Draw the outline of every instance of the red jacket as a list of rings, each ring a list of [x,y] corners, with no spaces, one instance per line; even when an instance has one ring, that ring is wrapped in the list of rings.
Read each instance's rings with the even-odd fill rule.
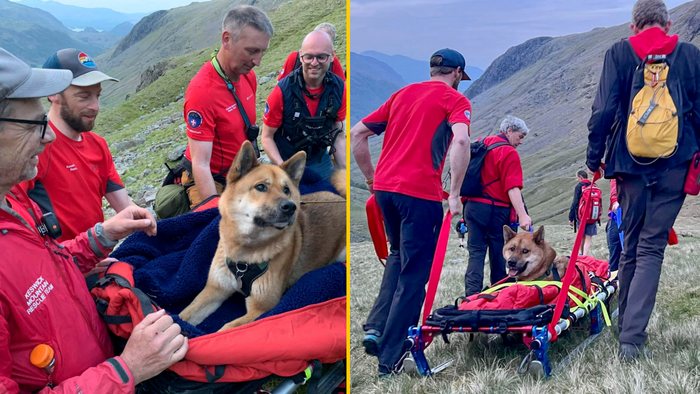
[[[616,185],[616,181],[617,180],[613,179],[610,182],[610,200],[609,213],[612,212],[612,208],[614,204],[618,202],[617,189]]]
[[[503,207],[509,207],[512,205],[507,191],[516,187],[522,189],[523,185],[523,176],[520,158],[516,148],[510,145],[506,145],[494,149],[485,155],[483,164],[481,170],[481,181],[483,185],[483,193],[490,198],[468,198],[468,200],[488,204],[492,204]],[[497,135],[491,136],[484,138],[484,143],[487,147],[499,142],[508,142],[507,138],[502,132]]]
[[[10,210],[0,209],[0,393],[28,393],[43,389],[40,393],[133,393],[135,389],[133,377],[121,358],[115,357],[106,327],[99,315],[81,272],[87,272],[109,253],[94,239],[91,229],[72,240],[59,244],[48,237],[39,235],[34,223],[26,223]],[[54,388],[45,387],[50,380],[45,372],[30,363],[30,352],[38,344],[47,344],[54,349],[56,364],[51,378]],[[22,189],[16,186],[10,191],[23,207],[12,206],[15,212],[25,208],[37,218],[42,216],[38,206],[30,200]]]

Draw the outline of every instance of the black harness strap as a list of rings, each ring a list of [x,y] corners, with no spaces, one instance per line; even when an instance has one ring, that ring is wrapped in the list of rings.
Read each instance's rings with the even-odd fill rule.
[[[226,261],[227,266],[237,279],[241,281],[241,291],[245,297],[250,296],[253,282],[264,274],[268,269],[269,261],[255,264],[239,261],[233,261],[227,258]]]

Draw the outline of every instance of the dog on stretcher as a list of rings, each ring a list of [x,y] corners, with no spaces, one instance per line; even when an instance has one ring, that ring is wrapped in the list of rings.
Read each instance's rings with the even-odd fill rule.
[[[198,325],[221,306],[223,302],[236,292],[241,292],[246,298],[247,314],[223,326],[219,332],[252,322],[262,314],[276,306],[284,293],[304,274],[337,261],[345,261],[346,237],[345,170],[336,171],[330,181],[342,197],[329,192],[319,192],[303,195],[309,205],[302,205],[298,187],[306,165],[306,154],[300,151],[280,166],[259,163],[251,143],[246,140],[236,156],[227,176],[227,186],[219,201],[221,220],[219,227],[220,239],[210,268],[206,285],[189,306],[180,313],[179,317],[193,325]]]
[[[534,233],[528,232],[515,233],[509,226],[505,225],[503,229],[504,241],[503,254],[508,272],[508,276],[513,277],[518,281],[532,281],[541,280],[550,281],[555,280],[554,269],[559,273],[558,277],[563,279],[569,262],[569,258],[565,256],[557,256],[555,251],[544,239],[544,226],[540,226]]]

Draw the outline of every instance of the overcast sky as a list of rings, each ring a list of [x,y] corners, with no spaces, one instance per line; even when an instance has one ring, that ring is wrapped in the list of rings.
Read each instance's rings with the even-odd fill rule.
[[[102,7],[125,13],[134,13],[151,12],[159,10],[166,10],[190,4],[194,1],[192,0],[107,0],[52,0],[67,5],[73,5],[88,8]],[[199,2],[204,2],[210,0],[199,0]]]
[[[391,55],[398,54],[426,61],[435,50],[446,47],[458,50],[465,56],[468,64],[484,69],[497,57],[511,47],[538,36],[558,36],[589,31],[596,27],[607,27],[630,22],[633,0],[407,0],[351,0],[350,6],[351,20],[351,50],[358,53],[367,50],[374,50]],[[688,0],[666,0],[669,9],[686,2]]]

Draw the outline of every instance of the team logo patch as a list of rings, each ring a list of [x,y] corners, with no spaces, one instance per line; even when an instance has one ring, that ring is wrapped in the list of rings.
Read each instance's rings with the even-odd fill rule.
[[[79,55],[79,62],[84,66],[93,68],[96,67],[96,66],[92,59],[86,54],[82,52]]]
[[[466,110],[464,113],[467,119],[470,120],[470,111]]]
[[[187,115],[187,119],[188,123],[191,128],[196,128],[200,126],[202,122],[202,117],[200,113],[194,110],[190,110]]]
[[[264,114],[268,114],[269,110],[269,105],[266,100],[265,110],[264,108]]]

